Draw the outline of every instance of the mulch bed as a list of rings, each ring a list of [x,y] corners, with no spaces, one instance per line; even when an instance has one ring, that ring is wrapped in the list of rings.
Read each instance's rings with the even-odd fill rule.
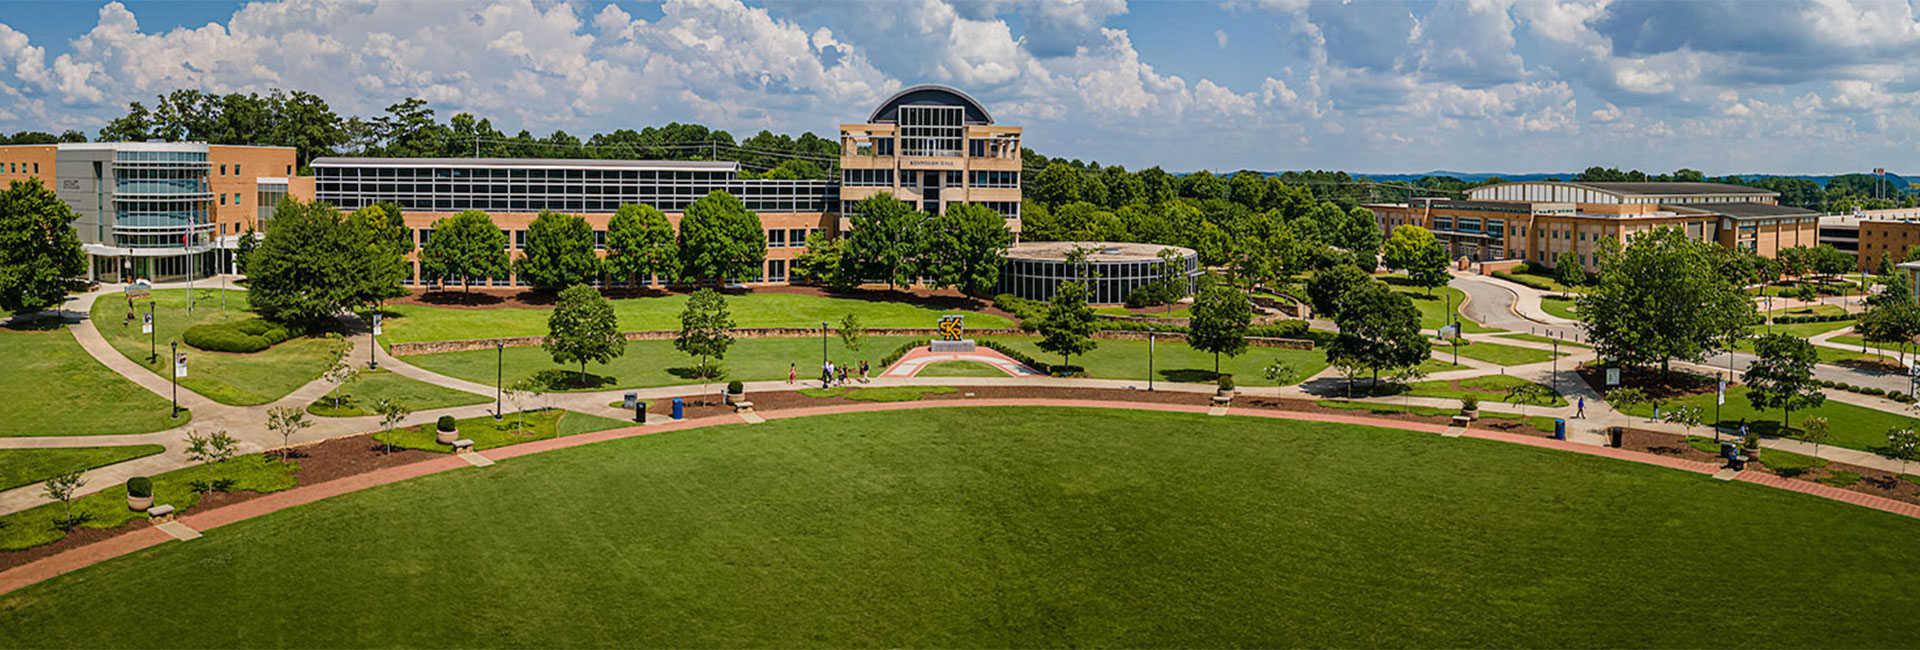
[[[295,447],[292,451],[292,459],[301,465],[295,473],[297,485],[309,485],[386,468],[410,464],[444,456],[440,454],[416,450],[396,449],[390,454],[382,454],[383,446],[373,440],[372,434],[362,434]],[[0,572],[69,550],[137,531],[149,526],[145,520],[136,519],[125,525],[112,529],[76,528],[59,541],[23,550],[0,552]],[[203,512],[261,497],[265,493],[245,492],[213,492],[204,494],[193,508],[180,511],[180,515]],[[262,452],[276,458],[277,454]]]
[[[1602,395],[1615,388],[1630,387],[1642,389],[1650,399],[1663,402],[1690,396],[1715,392],[1718,387],[1714,378],[1676,370],[1664,375],[1656,369],[1648,370],[1627,368],[1622,371],[1621,386],[1609,387],[1605,384],[1605,368],[1597,364],[1588,363],[1579,367],[1576,372],[1592,391]]]
[[[1898,474],[1871,468],[1829,461],[1826,466],[1811,468],[1797,473],[1781,471],[1765,465],[1767,450],[1761,450],[1759,464],[1749,464],[1748,469],[1793,479],[1817,483],[1839,471],[1851,472],[1861,477],[1857,482],[1841,488],[1909,503],[1920,504],[1920,485],[1901,479]],[[1626,428],[1622,448],[1629,450],[1718,464],[1721,460],[1719,455],[1700,451],[1687,444],[1681,436],[1670,433],[1630,428]],[[1710,429],[1704,437],[1712,437]]]

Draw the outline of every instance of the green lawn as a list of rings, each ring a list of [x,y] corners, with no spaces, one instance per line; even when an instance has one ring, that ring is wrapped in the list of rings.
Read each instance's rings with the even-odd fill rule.
[[[115,373],[86,352],[67,329],[63,327],[44,331],[25,331],[0,328],[0,437],[77,435],[134,434],[166,430],[187,423],[192,415],[184,412],[177,420],[170,417],[170,402]]]
[[[420,411],[490,402],[492,398],[423,382],[382,370],[363,371],[356,380],[339,390],[337,405],[333,395],[324,396],[307,407],[308,412],[318,416],[335,417],[351,417],[375,414],[379,400],[386,399],[405,406],[414,411]]]
[[[1428,374],[1458,370],[1470,369],[1471,366],[1456,364],[1437,358],[1430,358],[1421,364],[1419,368],[1423,373]]]
[[[1478,395],[1483,402],[1506,402],[1507,390],[1516,385],[1528,383],[1526,380],[1507,375],[1484,375],[1476,377],[1456,380],[1432,380],[1412,383],[1407,395],[1458,399],[1468,394]],[[1567,406],[1567,401],[1562,397],[1555,396],[1555,403],[1547,404],[1536,402],[1527,406]]]
[[[587,647],[1911,647],[1916,634],[1910,614],[1920,610],[1919,521],[1795,493],[1626,462],[1497,443],[1335,424],[1050,408],[859,414],[660,434],[530,456],[359,492],[230,525],[191,543],[173,543],[23,589],[0,602],[0,645],[16,647]],[[1741,546],[1738,572],[1700,553],[1733,540],[1767,540]]]
[[[1807,316],[1811,315],[1834,316],[1846,313],[1846,310],[1839,306],[1826,304],[1819,304],[1809,307],[1802,307],[1778,309],[1768,312],[1762,310],[1761,315],[1768,318],[1775,318],[1793,316]]]
[[[1886,445],[1885,432],[1896,426],[1907,427],[1919,424],[1912,417],[1865,408],[1829,399],[1821,406],[1813,409],[1797,410],[1791,415],[1795,428],[1808,417],[1828,417],[1831,434],[1828,444],[1862,450],[1873,451]],[[1770,409],[1763,412],[1755,410],[1746,397],[1747,388],[1742,384],[1728,387],[1725,404],[1720,407],[1720,424],[1730,430],[1736,429],[1744,419],[1752,430],[1762,435],[1779,435],[1781,412],[1777,409]],[[1703,423],[1711,425],[1715,412],[1715,394],[1708,393],[1662,403],[1663,412],[1685,405],[1697,406],[1701,409]],[[1651,417],[1652,405],[1641,404],[1624,411],[1630,414]]]
[[[955,388],[947,386],[909,386],[857,387],[840,386],[828,389],[813,388],[801,389],[797,392],[808,397],[823,398],[844,396],[848,400],[871,402],[894,402],[915,401],[931,394],[949,394],[957,392]]]
[[[1192,318],[1190,306],[1184,305],[1174,305],[1174,308],[1169,312],[1165,306],[1154,307],[1144,314],[1137,313],[1120,306],[1106,306],[1093,308],[1095,312],[1099,314],[1119,316],[1145,316],[1169,318]]]
[[[212,465],[197,465],[153,476],[154,504],[171,504],[183,512],[197,504],[204,487],[224,482],[228,491],[276,492],[293,487],[298,463],[282,464],[279,459],[258,454],[246,454]],[[53,503],[0,517],[0,550],[22,549],[57,541],[67,534],[58,526],[66,520],[62,504]],[[147,515],[129,510],[126,505],[126,489],[124,485],[115,485],[74,501],[72,508],[82,528],[115,528]],[[0,601],[0,612],[6,609],[6,601]]]
[[[1504,366],[1524,365],[1549,361],[1558,356],[1567,356],[1567,352],[1557,355],[1552,351],[1493,343],[1480,341],[1457,347],[1459,356]],[[1451,359],[1454,351],[1451,346],[1435,345],[1434,350],[1437,358]]]
[[[1459,314],[1466,295],[1458,289],[1450,287],[1441,287],[1430,290],[1409,284],[1404,276],[1390,275],[1380,277],[1392,290],[1408,295],[1421,314],[1421,329],[1434,330],[1449,324],[1447,306],[1451,304],[1465,333],[1478,333],[1497,332],[1502,330],[1486,327]]]
[[[249,354],[234,354],[194,350],[182,342],[180,350],[188,356],[188,377],[179,380],[181,386],[226,405],[257,405],[275,401],[321,375],[336,357],[334,350],[345,342],[323,336],[291,339],[265,351]],[[246,310],[247,293],[243,291],[227,291],[227,310],[221,312],[219,290],[200,290],[191,316],[186,311],[186,290],[164,290],[152,292],[157,304],[154,335],[142,334],[139,314],[147,312],[147,304],[138,304],[135,320],[125,323],[126,301],[113,295],[97,299],[90,317],[102,336],[128,359],[144,364],[164,379],[171,371],[168,348],[189,325],[241,320],[254,316]],[[148,360],[150,347],[157,349],[159,357]]]
[[[1263,369],[1277,359],[1289,364],[1294,371],[1291,383],[1296,383],[1326,368],[1325,352],[1321,350],[1296,350],[1250,346],[1238,357],[1220,357],[1220,372],[1235,376],[1237,382],[1244,385],[1273,385],[1264,379]],[[1072,365],[1083,367],[1092,378],[1145,380],[1148,375],[1148,341],[1098,340],[1098,348],[1088,354],[1072,357]],[[1181,342],[1159,342],[1153,348],[1154,371],[1158,380],[1182,382],[1209,382],[1215,380],[1213,355],[1197,351]],[[1040,351],[1035,337],[990,337],[1048,363],[1060,363],[1061,355]]]
[[[499,422],[488,416],[457,420],[458,439],[472,439],[476,451],[532,441],[630,426],[631,422],[558,409],[542,409],[519,413],[509,413]],[[375,439],[402,448],[451,453],[451,446],[437,444],[436,425],[432,423],[375,434]]]
[[[129,446],[0,450],[0,491],[41,482],[56,475],[74,471],[83,471],[164,452],[163,445],[150,444]]]
[[[1543,298],[1541,302],[1542,310],[1551,315],[1571,320],[1582,320],[1575,310],[1574,301],[1565,299]]]
[[[819,337],[737,339],[721,364],[726,374],[717,381],[693,378],[694,359],[674,349],[672,340],[629,341],[626,354],[605,365],[589,364],[587,390],[599,390],[693,384],[722,384],[731,378],[745,381],[786,379],[791,366],[796,366],[799,379],[818,379],[821,364],[822,342]],[[573,389],[577,384],[578,365],[554,363],[549,353],[537,346],[506,349],[503,353],[505,384],[510,387],[522,379],[538,377],[553,385]],[[495,384],[498,361],[496,350],[472,351],[401,357],[402,361],[431,371],[487,385]],[[925,342],[925,338],[867,337],[858,356],[846,350],[837,335],[826,342],[835,364],[864,359],[873,364],[908,341]],[[872,374],[878,375],[882,368],[872,367]]]
[[[983,363],[971,361],[944,361],[925,366],[915,375],[921,377],[1004,377],[1009,376],[997,367]]]
[[[1586,344],[1563,339],[1556,339],[1545,336],[1527,333],[1512,333],[1499,335],[1498,338],[1508,338],[1546,344],[1552,344],[1557,340],[1560,347],[1564,348],[1568,347],[1583,348],[1590,348],[1591,346]]]
[[[933,328],[941,315],[964,313],[967,328],[1011,327],[1009,320],[988,314],[935,309],[905,303],[780,293],[752,293],[726,296],[727,305],[738,327],[796,327],[817,328],[824,320],[836,326],[847,313],[856,313],[865,327],[900,327]],[[411,305],[388,306],[389,317],[384,321],[382,340],[387,343],[546,335],[549,310],[524,308],[460,309]],[[686,295],[612,300],[622,331],[677,330]]]

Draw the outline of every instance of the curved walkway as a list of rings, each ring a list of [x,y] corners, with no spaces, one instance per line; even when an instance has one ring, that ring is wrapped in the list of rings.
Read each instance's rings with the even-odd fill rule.
[[[194,531],[204,531],[344,494],[424,476],[477,466],[463,453],[299,487],[223,507],[183,515],[177,522]],[[824,415],[936,408],[1056,407],[1126,409],[1197,414],[1208,414],[1208,406],[1092,400],[1010,399],[971,399],[883,403],[844,404],[772,411],[760,415],[766,420],[800,418]],[[170,533],[148,526],[0,573],[0,595],[105,561],[159,545],[175,538]],[[541,440],[487,450],[483,459],[493,461],[650,434],[744,423],[738,416],[720,415]],[[1709,475],[1721,469],[1713,464],[1529,436],[1466,429],[1461,436],[1630,461]],[[1794,491],[1919,519],[1920,505],[1748,471],[1739,474],[1733,479]],[[1261,409],[1232,410],[1231,415],[1363,425],[1434,434],[1453,434],[1446,426],[1366,417]]]
[[[915,348],[882,372],[880,377],[915,377],[928,366],[936,363],[952,361],[973,362],[990,366],[1014,377],[1031,377],[1044,376],[1041,372],[1025,365],[992,348],[979,347],[972,352],[960,353],[936,353],[927,348]]]

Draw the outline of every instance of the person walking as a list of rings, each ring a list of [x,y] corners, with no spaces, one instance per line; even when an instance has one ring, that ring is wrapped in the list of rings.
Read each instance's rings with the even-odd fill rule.
[[[1585,403],[1584,396],[1582,396],[1577,399],[1577,411],[1575,417],[1578,418],[1585,419],[1584,411]]]
[[[797,363],[790,363],[789,377],[787,381],[789,385],[796,383],[797,379]]]
[[[869,380],[869,374],[870,368],[868,363],[866,360],[862,360],[859,367],[860,379],[862,383],[867,383]]]

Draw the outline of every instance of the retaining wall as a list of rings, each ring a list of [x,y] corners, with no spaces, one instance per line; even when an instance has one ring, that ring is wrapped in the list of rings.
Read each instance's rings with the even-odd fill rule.
[[[502,344],[506,347],[539,347],[544,341],[544,336],[526,336],[427,342],[390,343],[388,353],[397,357],[416,355],[491,349]],[[742,328],[729,331],[737,339],[817,337],[822,335],[822,330],[811,328]],[[1248,337],[1249,346],[1304,350],[1315,349],[1313,340],[1263,337]],[[865,333],[871,336],[894,337],[909,337],[922,336],[930,339],[938,335],[937,328],[868,328]],[[1145,341],[1150,332],[1125,330],[1102,330],[1094,334],[1095,339]],[[627,331],[623,336],[629,341],[674,339],[680,334],[677,330]],[[965,330],[968,336],[1016,336],[1033,334],[1014,328],[975,328]],[[1154,332],[1156,340],[1185,342],[1186,334],[1177,332]],[[827,334],[835,334],[838,330],[828,329]]]

